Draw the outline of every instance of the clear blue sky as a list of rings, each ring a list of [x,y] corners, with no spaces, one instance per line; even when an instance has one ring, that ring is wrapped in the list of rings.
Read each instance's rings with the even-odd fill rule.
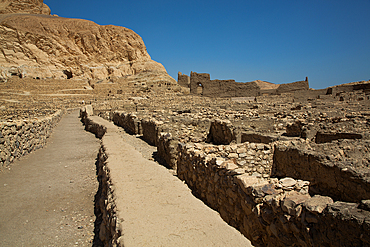
[[[88,19],[102,25],[114,24],[132,29],[142,37],[152,59],[163,64],[170,75],[176,79],[178,71],[189,75],[190,71],[210,73],[212,79],[234,79],[239,82],[246,82],[256,80],[263,80],[275,83],[284,83],[301,80],[308,76],[310,87],[317,89],[358,80],[370,80],[370,0],[255,0],[251,1],[245,0],[224,1],[214,0],[156,0],[109,0],[105,1],[91,0],[44,0],[54,14],[64,17]]]

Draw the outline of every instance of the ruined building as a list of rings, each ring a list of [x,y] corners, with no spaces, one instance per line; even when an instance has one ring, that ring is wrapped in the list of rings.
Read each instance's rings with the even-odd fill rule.
[[[299,91],[305,91],[309,90],[308,78],[304,81],[299,81],[291,83],[277,85],[272,83],[257,80],[257,81],[248,82],[244,83],[240,82],[235,82],[235,80],[210,80],[210,74],[205,73],[201,73],[191,72],[190,77],[179,72],[178,75],[178,83],[180,86],[190,88],[190,93],[193,94],[206,96],[211,97],[254,97],[262,95],[279,95],[283,93],[287,93]]]

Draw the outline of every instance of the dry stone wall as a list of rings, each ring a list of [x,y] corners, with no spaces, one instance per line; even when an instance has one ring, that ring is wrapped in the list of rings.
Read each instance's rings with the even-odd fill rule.
[[[40,117],[36,119],[12,121],[9,121],[0,123],[0,169],[4,168],[16,159],[42,147],[46,144],[46,141],[52,132],[53,128],[54,128],[61,118],[64,112],[63,110],[58,110],[53,114],[49,116]]]
[[[336,200],[351,202],[358,202],[364,199],[370,199],[370,179],[367,169],[361,165],[368,165],[365,160],[359,160],[343,159],[347,155],[342,151],[333,149],[325,151],[319,149],[323,144],[319,145],[296,142],[288,142],[284,143],[280,143],[275,147],[274,158],[274,164],[273,175],[279,177],[290,176],[288,177],[299,178],[311,181],[312,185],[311,189],[316,193],[332,196]],[[350,147],[355,149],[360,148],[361,150],[369,148],[369,142],[360,142],[352,141]],[[339,156],[344,156],[340,161]],[[366,158],[366,153],[365,155],[361,157]],[[336,144],[330,145],[336,147]],[[348,150],[346,152],[348,156]]]
[[[107,164],[108,156],[103,139],[97,158],[96,167],[97,165],[97,178],[99,182],[99,187],[95,201],[95,213],[97,216],[96,222],[100,223],[98,230],[98,236],[104,246],[124,246],[119,243],[119,239],[122,234],[119,222],[117,219],[116,204],[116,195],[114,192],[114,186],[112,182],[109,168]],[[95,134],[101,140],[106,132],[106,127],[93,121],[90,117],[93,113],[88,111],[89,107],[83,107],[80,111],[80,117],[85,126],[85,129],[90,132]]]
[[[368,236],[370,215],[369,209],[366,205],[370,204],[370,200],[363,200],[359,203],[334,202],[330,197],[318,195],[310,196],[310,182],[288,177],[280,178],[261,178],[259,174],[253,175],[248,174],[231,160],[221,161],[207,154],[195,144],[179,144],[177,168],[178,177],[186,182],[193,192],[208,205],[219,212],[222,218],[231,225],[237,228],[257,246],[366,246],[370,244]]]
[[[113,112],[110,117],[113,122],[118,126],[123,127],[128,133],[133,134],[142,134],[141,120],[139,120],[137,116],[135,114],[120,112]]]
[[[369,209],[369,198],[367,193],[368,168],[370,164],[368,95],[364,92],[344,92],[339,95],[329,94],[322,97],[321,92],[308,91],[311,93],[286,93],[283,97],[267,95],[257,97],[253,100],[219,98],[215,99],[203,97],[192,96],[173,98],[153,97],[130,103],[137,108],[123,106],[120,119],[129,114],[135,115],[142,129],[142,133],[147,132],[145,140],[151,139],[157,149],[156,159],[172,169],[192,190],[194,194],[220,213],[227,222],[237,228],[252,240],[255,246],[367,246],[369,233],[368,221]]]
[[[238,229],[253,242],[254,246],[365,246],[369,244],[369,217],[370,203],[367,196],[366,171],[366,158],[359,161],[356,157],[367,157],[369,149],[367,142],[368,134],[359,131],[367,115],[350,113],[342,119],[332,115],[330,111],[312,115],[300,113],[307,108],[295,103],[292,112],[273,112],[274,127],[279,133],[257,132],[234,124],[254,117],[258,122],[261,117],[258,108],[252,107],[246,115],[226,110],[213,113],[202,111],[194,114],[190,111],[171,111],[167,113],[162,110],[136,112],[137,121],[141,123],[143,133],[147,132],[145,140],[156,145],[158,152],[156,158],[170,168],[174,169],[178,176],[192,189],[193,193],[211,207],[219,212],[224,220]],[[321,130],[329,129],[333,132],[347,133],[351,119],[358,119],[351,128],[361,134],[362,139],[350,139],[331,140],[322,144],[315,144],[316,134]],[[331,173],[322,168],[311,168],[312,164],[321,162],[325,161],[323,166],[336,172]],[[326,186],[323,182],[329,183],[337,179],[342,189]],[[310,158],[304,156],[307,152],[311,154],[318,153]],[[280,119],[291,118],[283,123]],[[357,168],[351,171],[350,164]],[[339,166],[342,161],[343,167]]]
[[[99,151],[97,162],[97,172],[99,184],[99,189],[96,198],[97,198],[95,203],[96,207],[97,215],[99,215],[100,224],[99,233],[99,238],[105,246],[119,246],[118,240],[121,235],[121,233],[115,210],[116,206],[114,191],[114,187],[111,181],[110,176],[110,172],[108,166],[106,165],[108,157],[105,151],[104,145],[102,145]],[[91,132],[96,134],[95,130],[97,130],[96,128],[92,129],[88,128]],[[90,121],[87,125],[92,122]],[[99,126],[102,128],[104,126]]]

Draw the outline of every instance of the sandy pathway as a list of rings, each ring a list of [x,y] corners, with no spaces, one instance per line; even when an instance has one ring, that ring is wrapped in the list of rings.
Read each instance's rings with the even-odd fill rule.
[[[78,112],[76,111],[71,114],[65,115],[54,131],[44,148],[36,151],[22,158],[11,165],[11,170],[0,173],[0,246],[92,246],[95,216],[94,215],[94,198],[98,185],[96,178],[95,160],[100,144],[93,134],[86,132],[78,118]]]

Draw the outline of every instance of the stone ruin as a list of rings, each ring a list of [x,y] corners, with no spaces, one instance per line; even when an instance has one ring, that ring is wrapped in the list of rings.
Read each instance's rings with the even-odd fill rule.
[[[4,42],[0,70],[1,95],[3,100],[0,107],[0,168],[6,168],[14,160],[43,146],[65,110],[74,108],[86,101],[90,104],[81,115],[86,128],[100,138],[105,134],[106,129],[90,120],[88,115],[95,114],[112,121],[129,133],[138,136],[157,148],[154,158],[160,163],[173,170],[177,177],[185,182],[196,196],[219,213],[223,219],[250,239],[255,246],[370,246],[370,107],[370,81],[351,83],[320,90],[310,90],[308,80],[278,85],[262,81],[239,83],[232,80],[211,80],[209,74],[191,72],[190,77],[179,73],[177,83],[169,77],[162,65],[152,61],[141,38],[130,30],[111,26],[105,27],[85,21],[38,15],[43,14],[50,15],[50,9],[38,0],[26,6],[27,11],[16,1],[5,1],[0,12],[7,15],[1,20],[0,27]],[[108,41],[110,32],[127,37],[137,45],[120,44],[112,47]],[[51,36],[55,42],[31,50],[19,41],[22,37],[32,45],[37,39],[31,37],[41,37],[48,42]],[[69,33],[50,31],[63,29],[65,23],[75,33],[87,33],[83,42],[71,42]],[[63,62],[51,61],[43,52],[45,46]],[[22,65],[31,55],[36,58],[27,66]],[[106,209],[105,215],[108,219],[114,208]],[[41,23],[49,28],[39,29],[34,23]],[[104,48],[96,48],[91,40],[98,42]],[[71,43],[78,56],[70,54]],[[19,18],[11,13],[28,13]],[[52,95],[56,90],[61,96]],[[110,198],[98,198],[104,202]],[[14,45],[23,49],[13,49]],[[61,78],[72,79],[66,82]]]
[[[101,111],[96,107],[94,112],[122,127],[129,133],[140,136],[149,144],[157,147],[155,159],[175,172],[179,179],[183,180],[197,197],[219,213],[226,222],[239,230],[257,246],[366,246],[370,244],[370,178],[369,174],[370,158],[370,129],[369,94],[366,89],[370,82],[362,82],[359,90],[345,91],[320,95],[315,98],[304,99],[293,93],[288,93],[281,97],[277,95],[258,96],[256,101],[240,101],[224,98],[213,99],[194,96],[177,96],[162,98],[151,98],[151,103],[134,110]],[[319,92],[334,92],[340,88],[323,90]]]
[[[272,83],[261,81],[256,81],[243,83],[239,82],[235,82],[235,80],[211,80],[209,74],[205,73],[201,73],[191,72],[190,77],[179,72],[178,75],[178,84],[183,87],[190,88],[190,93],[204,96],[213,97],[253,97],[263,95],[280,95],[284,93],[297,92],[295,91],[307,93],[309,90],[308,78],[306,77],[305,81],[299,81],[291,83],[277,85]]]
[[[154,158],[161,164],[173,170],[177,177],[185,182],[196,196],[218,212],[225,221],[239,230],[257,246],[365,246],[370,244],[369,224],[370,214],[369,157],[370,99],[368,87],[370,82],[361,82],[302,93],[295,91],[280,95],[268,94],[251,97],[215,98],[189,94],[172,85],[151,86],[147,80],[144,91],[141,82],[122,93],[109,92],[98,83],[90,91],[97,95],[89,97],[90,107],[86,107],[87,115],[94,113],[115,123],[129,133],[138,136],[157,148]],[[55,114],[50,120],[41,118],[37,121],[12,118],[2,123],[0,141],[1,154],[0,159],[3,168],[15,159],[44,145],[44,140],[61,115],[57,111],[45,112],[45,116]],[[76,107],[86,95],[77,95],[70,99],[65,97],[48,102],[49,96],[39,96],[51,105],[60,104],[67,108]],[[105,129],[83,117],[86,128],[100,138],[104,135]],[[18,98],[35,97],[29,80],[30,94],[22,93]],[[49,81],[35,80],[37,86],[52,85]],[[36,104],[36,99],[27,101],[26,107]],[[86,85],[76,81],[76,90]],[[54,87],[61,87],[59,81]]]

